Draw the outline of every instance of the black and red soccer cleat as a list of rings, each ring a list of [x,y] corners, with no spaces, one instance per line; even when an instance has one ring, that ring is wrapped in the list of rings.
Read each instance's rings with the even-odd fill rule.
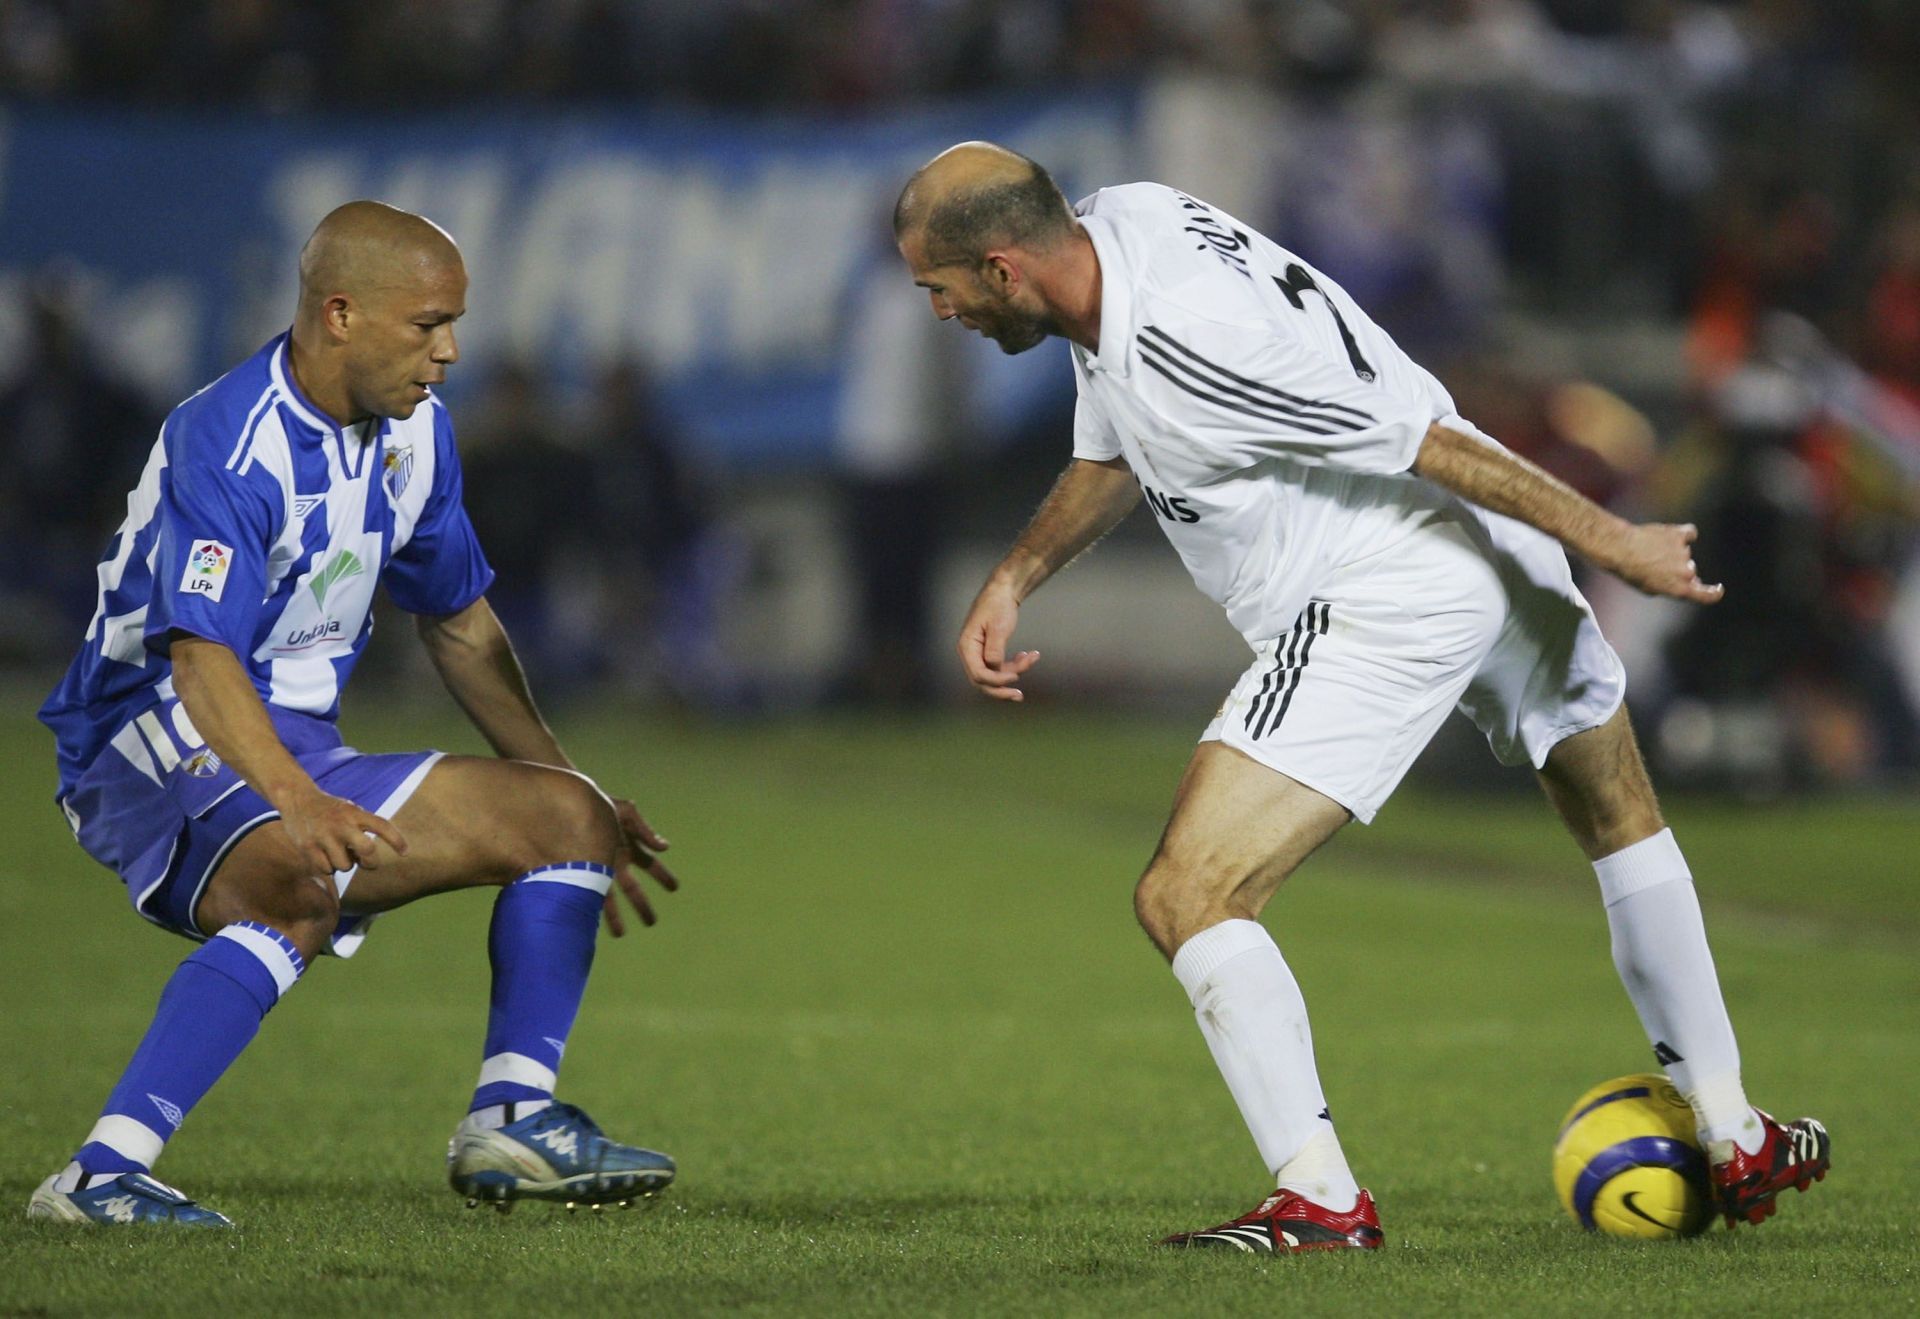
[[[1712,1164],[1710,1177],[1717,1205],[1730,1227],[1743,1220],[1756,1226],[1776,1211],[1776,1196],[1790,1187],[1804,1191],[1829,1172],[1831,1140],[1824,1126],[1817,1119],[1805,1118],[1783,1125],[1756,1107],[1765,1135],[1760,1147],[1749,1155],[1733,1144],[1731,1159]]]
[[[1248,1253],[1284,1254],[1343,1249],[1378,1249],[1385,1242],[1371,1194],[1361,1189],[1353,1209],[1339,1214],[1286,1189],[1276,1190],[1252,1212],[1214,1228],[1169,1236],[1161,1241],[1162,1246],[1235,1249]]]

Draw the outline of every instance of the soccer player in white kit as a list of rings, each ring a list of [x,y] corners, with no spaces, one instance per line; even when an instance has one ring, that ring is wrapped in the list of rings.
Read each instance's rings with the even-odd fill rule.
[[[1038,652],[1007,653],[1021,601],[1146,498],[1200,588],[1223,606],[1256,653],[1192,756],[1161,843],[1135,891],[1136,913],[1190,998],[1201,1030],[1277,1188],[1242,1218],[1164,1242],[1265,1252],[1379,1247],[1384,1241],[1374,1203],[1348,1170],[1317,1077],[1304,999],[1279,950],[1256,918],[1287,874],[1353,817],[1369,822],[1452,707],[1470,715],[1504,763],[1529,762],[1597,873],[1619,972],[1663,1067],[1695,1109],[1719,1207],[1729,1220],[1763,1221],[1781,1191],[1825,1176],[1831,1142],[1813,1118],[1784,1125],[1750,1106],[1687,865],[1661,815],[1624,710],[1624,671],[1571,579],[1563,545],[1644,591],[1711,605],[1723,588],[1701,582],[1691,555],[1694,527],[1627,524],[1501,447],[1458,415],[1448,394],[1323,273],[1205,202],[1151,182],[1104,189],[1073,208],[1037,163],[988,143],[961,143],[909,179],[893,217],[898,248],[935,311],[1019,353],[1054,335],[1068,339],[1078,391],[1073,460],[970,608],[958,644],[967,677],[988,696],[1016,702]]]

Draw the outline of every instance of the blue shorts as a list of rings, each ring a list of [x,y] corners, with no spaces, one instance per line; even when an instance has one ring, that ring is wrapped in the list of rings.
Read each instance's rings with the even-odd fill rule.
[[[234,846],[255,829],[280,815],[206,746],[175,699],[167,699],[131,719],[88,768],[61,804],[82,848],[122,878],[135,911],[157,925],[198,941],[207,937],[194,921],[194,912],[209,880]],[[269,713],[284,744],[321,789],[389,819],[411,796],[443,753],[365,754],[345,745],[334,722],[269,707]],[[349,957],[358,947],[374,917],[344,915],[331,941],[334,953]],[[356,871],[335,873],[336,890],[344,897]]]

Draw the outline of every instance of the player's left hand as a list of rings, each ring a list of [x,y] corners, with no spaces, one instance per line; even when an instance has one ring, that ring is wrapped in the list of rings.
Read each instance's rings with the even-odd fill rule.
[[[612,799],[623,837],[622,855],[615,866],[616,885],[646,927],[654,925],[658,919],[635,871],[643,871],[666,892],[676,892],[680,886],[678,880],[656,854],[667,850],[669,843],[646,822],[632,802],[624,799]],[[626,924],[614,895],[610,892],[606,897],[604,911],[608,931],[614,937],[624,937]]]
[[[1714,604],[1724,596],[1724,585],[1702,582],[1691,548],[1699,533],[1694,525],[1646,524],[1632,526],[1616,562],[1609,567],[1620,577],[1646,594],[1668,596],[1699,604]]]

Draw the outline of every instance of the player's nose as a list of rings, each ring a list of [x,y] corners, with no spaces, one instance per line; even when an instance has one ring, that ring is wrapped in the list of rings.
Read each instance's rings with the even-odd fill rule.
[[[431,353],[431,359],[437,363],[450,365],[458,361],[460,356],[456,338],[451,328],[447,327]]]
[[[929,296],[933,312],[939,320],[944,321],[951,319],[957,314],[948,302],[938,293],[930,293]]]

